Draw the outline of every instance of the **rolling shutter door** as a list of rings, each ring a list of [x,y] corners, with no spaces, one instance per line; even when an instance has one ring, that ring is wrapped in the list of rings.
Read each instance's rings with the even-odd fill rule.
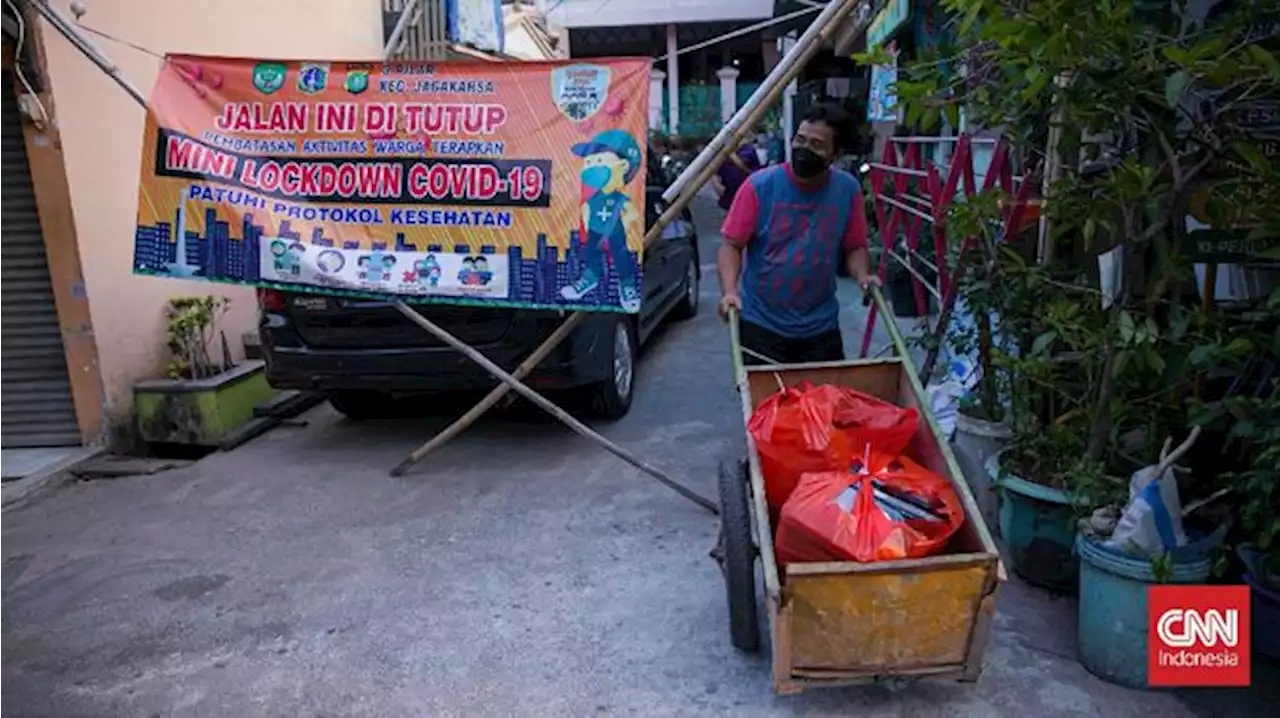
[[[0,444],[5,448],[79,445],[81,440],[72,401],[67,367],[22,131],[22,123],[10,74],[6,72],[0,82],[3,86],[2,143],[2,185],[0,189],[0,335]]]

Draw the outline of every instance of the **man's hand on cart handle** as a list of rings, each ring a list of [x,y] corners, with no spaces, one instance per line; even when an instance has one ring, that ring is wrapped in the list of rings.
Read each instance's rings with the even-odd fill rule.
[[[879,276],[874,273],[872,274],[855,277],[855,281],[863,292],[862,301],[863,306],[868,306],[872,300],[870,290],[871,286],[880,287],[881,283]]]
[[[728,293],[722,295],[719,302],[718,309],[720,315],[723,320],[728,320],[731,310],[741,311],[742,307],[741,297],[736,293]]]

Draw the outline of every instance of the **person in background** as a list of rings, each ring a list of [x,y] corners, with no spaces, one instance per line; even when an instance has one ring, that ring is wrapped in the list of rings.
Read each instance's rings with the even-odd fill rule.
[[[650,131],[648,138],[646,165],[647,176],[646,183],[650,186],[666,187],[670,179],[665,177],[666,172],[663,167],[662,160],[669,150],[667,140],[660,132]]]
[[[739,146],[735,152],[722,164],[713,180],[713,185],[719,196],[719,206],[727,212],[730,208],[739,189],[747,179],[749,175],[761,167],[759,156],[755,144],[751,143],[746,143]]]
[[[769,165],[780,164],[785,160],[785,146],[780,131],[775,131],[768,134],[765,145],[769,159]]]
[[[722,228],[723,240],[718,252],[718,272],[721,286],[720,315],[727,318],[730,310],[740,311],[740,339],[743,347],[778,363],[795,363],[842,360],[845,356],[838,322],[837,265],[841,261],[864,292],[880,281],[871,268],[865,205],[860,184],[851,174],[831,167],[852,128],[848,114],[835,105],[815,105],[805,115],[792,140],[792,161],[753,172],[734,196]],[[748,354],[745,362],[759,364],[761,360]]]

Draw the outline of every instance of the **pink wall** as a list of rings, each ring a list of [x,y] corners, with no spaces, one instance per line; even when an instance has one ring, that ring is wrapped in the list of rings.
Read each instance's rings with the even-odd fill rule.
[[[42,32],[54,100],[53,115],[61,131],[84,276],[103,379],[108,426],[131,420],[132,386],[136,380],[160,376],[166,363],[164,305],[171,296],[219,294],[231,298],[232,310],[221,323],[235,352],[242,352],[240,335],[256,326],[256,305],[251,288],[133,276],[131,271],[144,110],[46,23]],[[379,0],[91,0],[81,24],[162,55],[166,52],[273,58],[372,59],[381,56],[381,9]],[[157,75],[159,58],[90,33],[89,38],[120,67],[123,75],[146,94]],[[69,18],[68,1],[54,2]]]

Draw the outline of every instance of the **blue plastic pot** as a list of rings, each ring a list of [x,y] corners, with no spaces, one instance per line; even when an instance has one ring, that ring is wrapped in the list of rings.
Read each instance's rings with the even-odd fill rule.
[[[998,488],[1000,497],[999,518],[1000,533],[1008,553],[1012,570],[1025,580],[1035,585],[1066,593],[1074,592],[1077,586],[1079,562],[1074,550],[1077,516],[1075,499],[1064,491],[1033,483],[999,470],[997,455],[987,460],[988,474]]]
[[[1091,673],[1106,681],[1131,688],[1148,688],[1148,617],[1147,588],[1158,582],[1152,570],[1151,561],[1123,554],[1106,548],[1081,534],[1075,544],[1080,558],[1078,610],[1078,649],[1080,661]],[[1165,583],[1180,584],[1202,584],[1208,579],[1213,563],[1208,557],[1172,561],[1172,577]]]
[[[1280,594],[1268,588],[1251,573],[1244,573],[1243,580],[1251,588],[1251,644],[1255,652],[1270,659],[1280,661]]]
[[[1251,589],[1251,644],[1255,652],[1272,660],[1280,660],[1280,592],[1275,588],[1279,582],[1274,579],[1262,580],[1259,575],[1268,576],[1268,569],[1255,550],[1247,546],[1238,547],[1237,554],[1245,565],[1246,570],[1242,576],[1243,580]]]

